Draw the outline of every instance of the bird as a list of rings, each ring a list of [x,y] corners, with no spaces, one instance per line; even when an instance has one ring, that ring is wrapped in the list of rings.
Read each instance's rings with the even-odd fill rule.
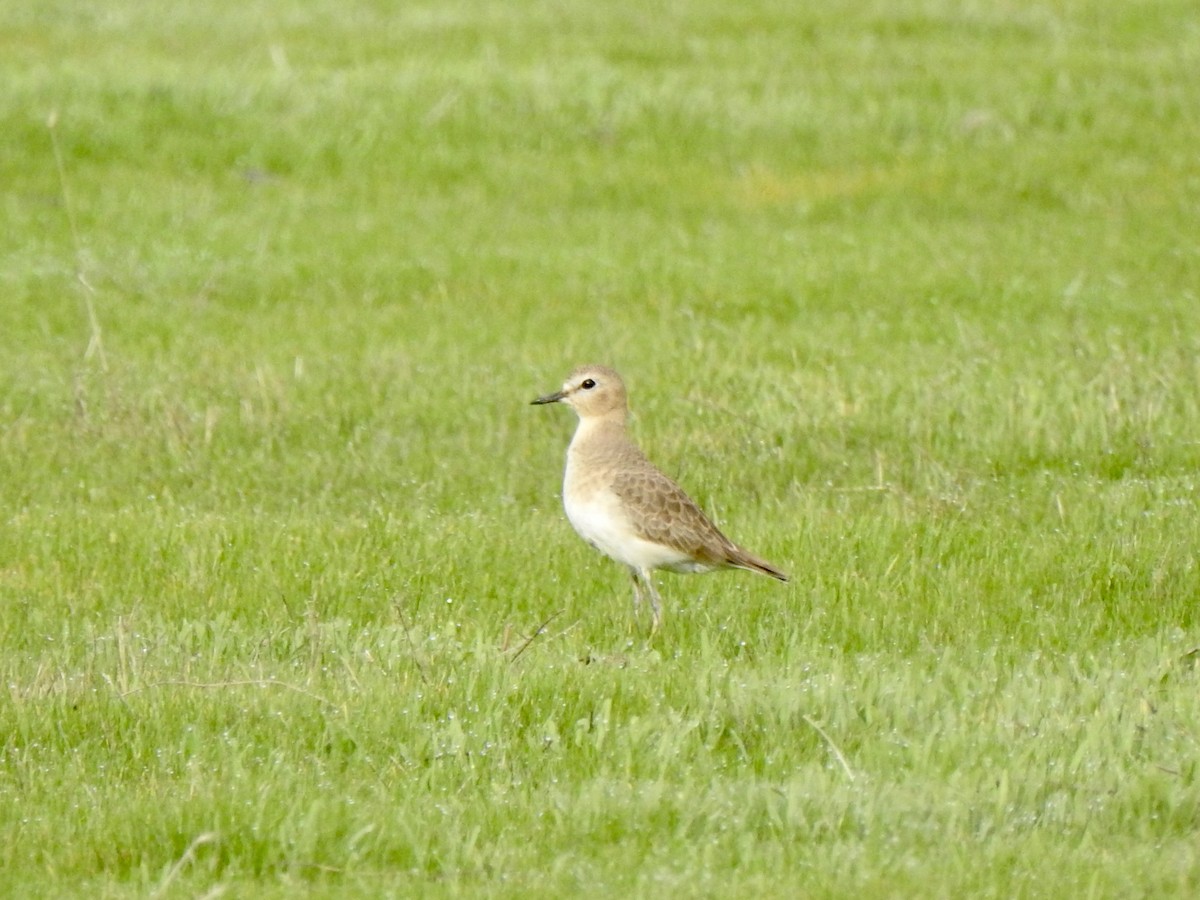
[[[649,595],[652,617],[651,635],[657,632],[662,622],[662,604],[652,579],[654,569],[691,574],[731,568],[757,572],[787,583],[789,577],[777,567],[742,548],[725,536],[678,484],[650,462],[627,433],[628,405],[626,387],[619,373],[608,366],[592,364],[575,368],[558,391],[535,398],[531,405],[563,403],[575,410],[579,422],[567,450],[562,495],[566,516],[578,534],[595,549],[628,568],[633,582],[635,618],[641,607],[644,591]]]

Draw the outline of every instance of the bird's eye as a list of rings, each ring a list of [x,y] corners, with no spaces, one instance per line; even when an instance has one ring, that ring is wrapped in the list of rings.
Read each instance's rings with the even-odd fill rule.
[[[585,390],[591,390],[596,386],[596,382],[592,379],[588,378],[581,383],[581,387]]]

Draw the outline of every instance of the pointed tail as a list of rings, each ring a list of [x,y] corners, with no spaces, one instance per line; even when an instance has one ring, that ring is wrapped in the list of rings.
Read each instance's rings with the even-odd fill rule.
[[[740,548],[735,548],[728,561],[730,566],[760,573],[774,578],[785,583],[789,580],[786,574],[768,562]]]

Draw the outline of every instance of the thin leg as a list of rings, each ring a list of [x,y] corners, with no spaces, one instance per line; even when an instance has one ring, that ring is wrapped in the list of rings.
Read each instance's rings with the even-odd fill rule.
[[[629,624],[629,633],[634,633],[640,620],[640,615],[642,603],[642,597],[640,581],[636,570],[632,569],[630,570],[633,589],[633,614]]]
[[[660,599],[652,579],[652,574],[650,570],[644,570],[640,573],[641,579],[649,594],[650,598],[652,614],[652,624],[651,635],[657,632],[661,624],[662,617]]]

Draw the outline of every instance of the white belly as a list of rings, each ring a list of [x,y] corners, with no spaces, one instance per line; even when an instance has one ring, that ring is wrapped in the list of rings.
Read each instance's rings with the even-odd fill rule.
[[[602,489],[587,496],[579,496],[569,491],[564,491],[564,505],[568,519],[579,535],[591,545],[613,559],[640,572],[661,568],[683,571],[698,571],[705,567],[698,567],[681,551],[645,540],[637,535],[616,495]]]

